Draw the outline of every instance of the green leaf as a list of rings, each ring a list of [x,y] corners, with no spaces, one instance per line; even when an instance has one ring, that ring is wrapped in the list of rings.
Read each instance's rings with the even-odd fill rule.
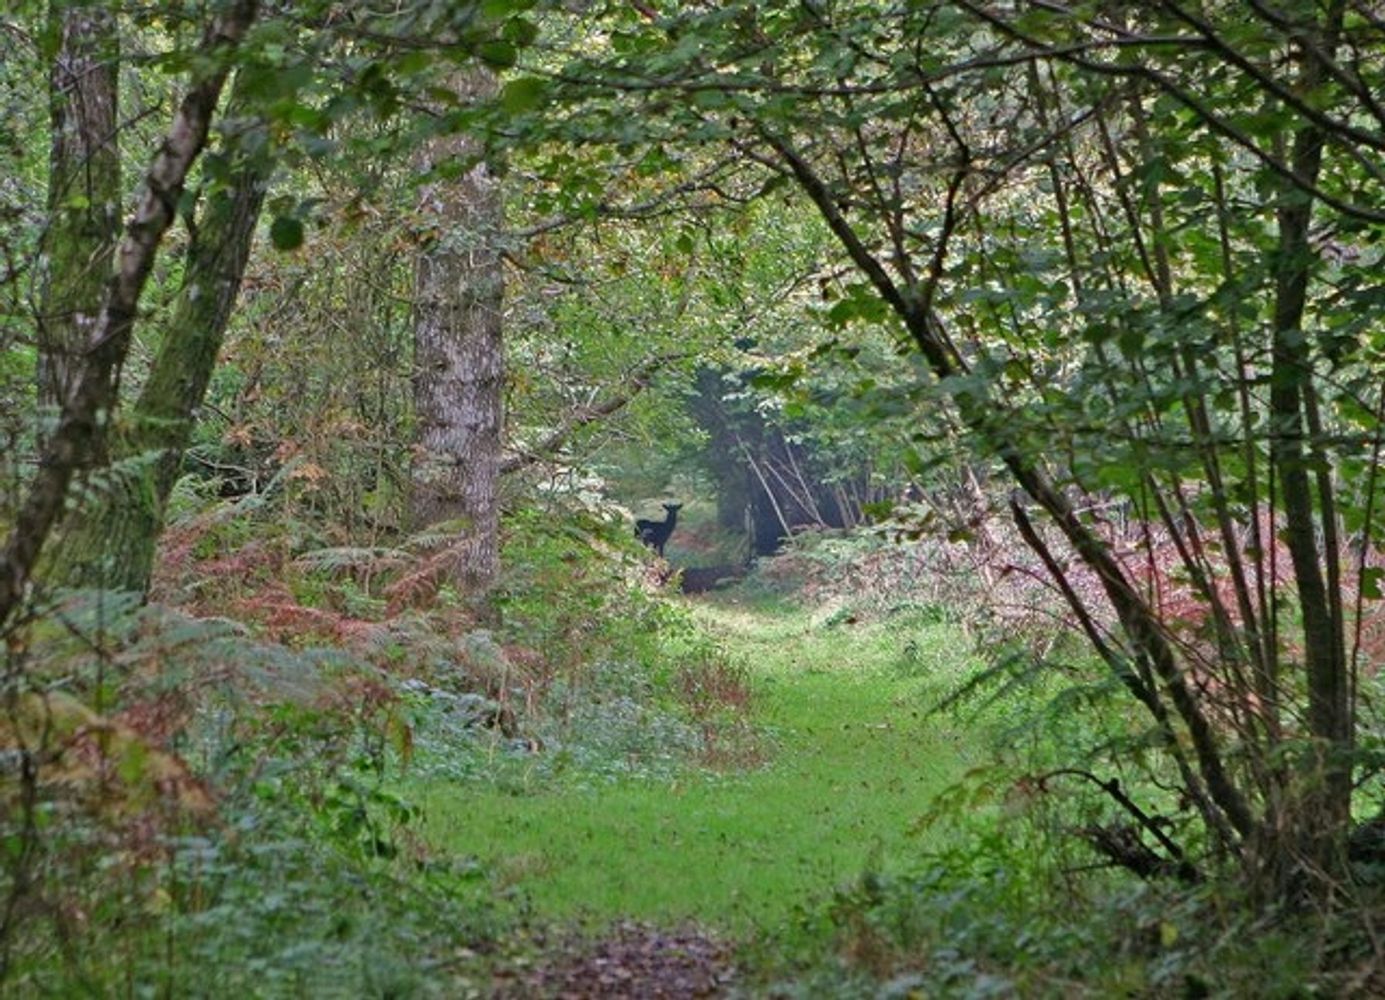
[[[499,20],[512,14],[522,12],[531,9],[534,5],[533,0],[485,0],[481,6],[481,13],[484,18]]]
[[[477,49],[477,55],[485,63],[493,69],[508,69],[515,65],[518,55],[516,47],[511,42],[501,39],[491,39],[480,44]]]
[[[117,764],[117,771],[122,781],[130,785],[139,785],[147,773],[149,758],[147,748],[142,744],[136,741],[131,741],[125,749]]]
[[[404,54],[396,61],[396,70],[401,74],[406,76],[415,75],[425,70],[432,64],[434,57],[432,53],[420,50],[416,50]]]
[[[847,287],[845,295],[828,310],[826,317],[829,326],[838,328],[858,320],[874,323],[883,322],[888,314],[889,308],[867,284],[859,283]]]
[[[1381,585],[1382,578],[1385,574],[1385,568],[1369,566],[1363,568],[1361,574],[1360,589],[1363,596],[1370,599],[1380,599],[1385,596],[1385,592],[1382,592]]]
[[[547,93],[547,84],[545,80],[535,77],[520,77],[506,83],[501,92],[501,105],[510,114],[519,114],[533,109],[544,103]]]
[[[304,226],[300,220],[286,216],[275,218],[270,228],[270,237],[275,248],[281,251],[291,251],[300,247],[304,240]]]
[[[532,21],[521,17],[516,17],[506,22],[501,31],[503,38],[520,48],[525,47],[533,43],[539,33],[539,29]]]
[[[875,521],[887,519],[892,515],[894,508],[894,500],[886,499],[882,501],[862,503],[861,508],[862,512],[867,517]]]
[[[708,89],[696,91],[692,96],[692,102],[695,107],[706,110],[714,110],[726,107],[730,104],[730,99],[725,93]]]

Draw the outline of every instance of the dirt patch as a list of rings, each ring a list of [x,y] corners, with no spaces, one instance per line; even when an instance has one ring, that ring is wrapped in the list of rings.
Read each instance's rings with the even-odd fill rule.
[[[508,970],[495,974],[493,996],[505,1000],[544,998],[551,1000],[595,1000],[599,998],[657,998],[669,1000],[726,996],[735,974],[727,944],[694,927],[669,931],[634,922],[621,922],[599,939],[574,939],[550,947],[538,964],[527,970]]]

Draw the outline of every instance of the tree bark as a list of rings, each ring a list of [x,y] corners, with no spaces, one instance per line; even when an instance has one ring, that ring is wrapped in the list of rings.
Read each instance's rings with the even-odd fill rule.
[[[267,153],[264,121],[244,116],[247,104],[237,84],[230,100],[226,119],[239,127],[223,154],[234,163],[227,185],[210,195],[199,218],[188,251],[183,285],[172,317],[140,395],[111,446],[112,465],[91,488],[89,501],[70,517],[44,576],[47,582],[69,586],[90,586],[143,592],[149,587],[157,541],[163,529],[167,500],[176,481],[199,406],[204,398],[240,289],[274,162]]]
[[[229,69],[224,50],[236,48],[253,21],[259,5],[253,0],[238,0],[212,22],[203,37],[198,65],[204,67],[179,105],[169,129],[144,176],[144,192],[125,230],[114,272],[107,282],[102,312],[82,352],[81,364],[63,401],[58,425],[41,450],[37,467],[0,557],[0,624],[7,622],[21,603],[38,558],[63,509],[73,474],[96,454],[116,398],[114,375],[127,354],[140,296],[152,270],[157,251],[174,216],[188,172],[202,150]]]
[[[120,167],[117,131],[119,46],[114,15],[106,5],[74,0],[54,0],[49,9],[49,30],[62,39],[49,76],[51,142],[48,199],[48,226],[41,251],[40,312],[38,319],[38,400],[42,410],[56,411],[72,383],[75,364],[96,326],[120,231],[121,200]]]
[[[1332,568],[1338,553],[1318,549],[1318,523],[1323,526],[1326,542],[1335,542],[1335,504],[1330,490],[1319,490],[1320,508],[1315,519],[1312,485],[1303,428],[1313,390],[1314,362],[1302,326],[1313,259],[1308,235],[1315,200],[1299,187],[1285,184],[1281,192],[1272,333],[1272,359],[1270,385],[1271,451],[1281,485],[1284,509],[1284,536],[1290,555],[1303,625],[1304,653],[1308,685],[1308,729],[1318,748],[1303,761],[1303,787],[1290,835],[1298,837],[1303,854],[1312,864],[1331,871],[1342,860],[1351,821],[1351,754],[1353,735],[1344,629],[1339,612],[1334,614],[1334,593],[1323,573],[1324,563]],[[1311,45],[1303,46],[1301,87],[1308,93],[1322,82],[1340,30],[1343,6],[1334,2],[1324,26],[1314,28]],[[1325,135],[1319,127],[1306,124],[1294,137],[1290,161],[1296,176],[1315,186],[1321,170]]]
[[[503,276],[499,237],[504,218],[499,180],[481,160],[456,179],[429,184],[422,193],[421,212],[435,227],[430,240],[416,261],[414,395],[416,425],[412,509],[413,523],[420,528],[441,522],[457,522],[460,531],[450,575],[465,591],[487,590],[498,572],[498,481],[501,459],[504,368],[502,333]],[[438,137],[427,152],[432,164],[453,160],[464,165],[480,157],[480,143],[469,135]],[[476,66],[459,74],[455,86],[466,98],[483,99],[496,93],[497,80],[491,71]]]

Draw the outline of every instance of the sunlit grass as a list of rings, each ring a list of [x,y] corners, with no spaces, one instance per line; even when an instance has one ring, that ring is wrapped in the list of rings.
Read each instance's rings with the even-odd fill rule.
[[[806,612],[744,608],[725,601],[699,607],[697,615],[753,677],[757,722],[772,730],[773,754],[766,766],[749,772],[717,775],[690,774],[676,781],[629,781],[597,789],[547,786],[527,794],[475,784],[431,784],[412,793],[424,808],[427,838],[438,848],[478,858],[495,888],[524,894],[540,916],[598,921],[621,916],[664,921],[691,918],[737,929],[777,926],[801,907],[868,867],[886,871],[907,867],[926,843],[910,831],[937,792],[957,776],[967,759],[967,737],[927,712],[944,680],[965,667],[966,640],[949,625],[829,624]]]

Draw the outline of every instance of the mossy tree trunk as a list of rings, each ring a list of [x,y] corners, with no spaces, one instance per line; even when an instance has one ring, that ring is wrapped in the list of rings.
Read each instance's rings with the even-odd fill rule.
[[[184,281],[170,322],[136,403],[122,418],[111,442],[111,465],[92,479],[85,501],[70,518],[54,549],[54,558],[45,575],[49,583],[143,591],[149,586],[158,538],[163,529],[166,504],[178,475],[198,409],[205,395],[243,279],[273,165],[266,147],[267,137],[263,122],[244,115],[245,102],[233,91],[226,140],[217,155],[231,162],[228,183],[208,194],[188,249]]]
[[[76,0],[54,0],[49,9],[49,31],[61,40],[49,77],[51,143],[48,197],[48,227],[44,237],[41,263],[37,385],[39,405],[48,412],[57,411],[73,382],[74,369],[97,324],[120,233],[121,195],[117,124],[119,43],[113,14],[107,5]]]
[[[499,181],[480,157],[480,144],[468,134],[435,139],[428,151],[431,167],[462,171],[453,179],[430,183],[422,194],[421,212],[434,228],[416,263],[413,390],[416,422],[412,517],[416,528],[456,521],[459,535],[450,552],[449,578],[465,590],[478,593],[489,587],[498,572],[498,484],[502,438],[504,367],[502,333],[503,277],[499,235],[504,219]],[[495,74],[479,67],[460,73],[454,84],[464,97],[483,98],[495,93]]]
[[[205,146],[211,122],[219,104],[230,63],[222,59],[194,60],[194,78],[145,174],[142,192],[116,255],[116,265],[105,286],[102,309],[63,400],[60,418],[40,450],[39,460],[0,556],[0,625],[10,620],[22,602],[52,530],[60,522],[74,475],[100,453],[106,415],[115,410],[116,375],[129,350],[140,297],[152,272],[156,255],[180,201],[187,175]],[[259,10],[254,0],[235,0],[209,23],[199,50],[204,55],[234,52]]]

